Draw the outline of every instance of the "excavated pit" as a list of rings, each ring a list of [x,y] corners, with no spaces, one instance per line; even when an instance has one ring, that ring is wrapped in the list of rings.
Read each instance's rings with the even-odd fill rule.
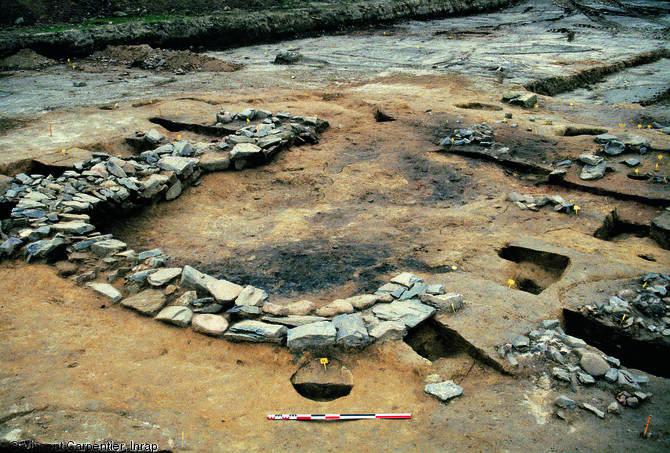
[[[571,260],[564,255],[517,246],[508,245],[502,248],[498,253],[499,257],[510,262],[503,284],[507,284],[511,280],[517,289],[536,295],[540,294],[550,285],[558,281],[569,264]]]
[[[433,319],[431,319],[410,330],[404,340],[414,351],[431,362],[441,358],[447,358],[452,357],[466,351],[465,340],[454,330],[447,329]]]
[[[641,370],[665,378],[670,378],[670,363],[667,359],[670,355],[670,339],[659,334],[654,334],[645,330],[639,330],[625,329],[608,321],[601,320],[586,316],[578,311],[566,308],[563,312],[566,333],[573,336],[580,338],[611,356],[618,358],[624,366]]]
[[[297,393],[305,398],[320,402],[331,401],[349,395],[354,386],[352,372],[336,359],[319,358],[311,361],[301,367],[291,376],[290,381]]]

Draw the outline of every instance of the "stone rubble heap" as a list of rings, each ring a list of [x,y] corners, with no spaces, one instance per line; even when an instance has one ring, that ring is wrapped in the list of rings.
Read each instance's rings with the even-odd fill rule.
[[[522,210],[527,210],[538,211],[544,207],[552,207],[555,212],[574,213],[579,209],[573,201],[565,201],[560,195],[544,196],[523,195],[513,192],[507,194],[506,199]]]
[[[623,289],[606,301],[583,306],[580,310],[582,314],[586,316],[605,320],[624,329],[643,330],[663,336],[670,336],[670,275],[653,273],[648,273],[641,277],[636,287]]]
[[[617,170],[610,166],[607,157],[613,158],[623,154],[634,153],[640,155],[646,154],[652,147],[648,139],[635,135],[625,134],[620,137],[606,133],[595,137],[595,142],[601,146],[597,152],[601,155],[584,153],[578,157],[583,166],[579,177],[584,180],[593,180],[603,178],[607,171],[613,172]],[[667,184],[667,175],[653,175],[632,170],[627,174],[630,179],[647,180],[657,183]],[[629,157],[619,162],[629,167],[636,167],[640,165],[640,160],[634,157]]]
[[[585,390],[592,386],[608,390],[617,398],[608,408],[608,412],[619,412],[619,404],[630,407],[636,407],[651,398],[652,394],[642,391],[642,386],[648,382],[648,377],[644,375],[635,375],[622,368],[619,360],[604,354],[600,351],[586,344],[583,340],[566,334],[561,328],[558,320],[544,320],[538,327],[527,334],[517,336],[510,342],[499,347],[499,355],[507,360],[514,367],[521,366],[526,362],[537,362],[544,363],[551,367],[551,375],[557,388],[571,387],[575,392],[580,386]],[[577,402],[561,394],[554,402],[561,409],[571,409],[577,407]],[[580,407],[604,418],[605,412],[587,403],[580,403]],[[561,418],[565,418],[565,414],[559,411],[557,415]]]
[[[448,147],[450,146],[471,145],[469,144],[479,145],[483,147],[491,147],[494,143],[494,131],[485,123],[478,124],[476,123],[465,129],[457,129],[453,131],[452,136],[446,137],[439,142],[439,145]]]

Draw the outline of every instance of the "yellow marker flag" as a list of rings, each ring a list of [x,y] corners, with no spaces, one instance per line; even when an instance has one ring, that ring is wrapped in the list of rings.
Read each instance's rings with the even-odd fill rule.
[[[322,358],[321,357],[320,362],[323,366],[324,367],[324,371],[327,371],[327,367],[326,367],[329,362],[327,358]]]
[[[516,282],[512,279],[509,279],[508,282],[508,289],[512,289],[511,288],[515,283]]]

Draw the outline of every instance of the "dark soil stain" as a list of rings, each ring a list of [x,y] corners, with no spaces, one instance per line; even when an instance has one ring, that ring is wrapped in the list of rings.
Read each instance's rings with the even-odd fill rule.
[[[447,206],[475,191],[477,187],[472,178],[456,168],[452,168],[419,155],[410,154],[405,156],[401,164],[400,172],[404,174],[405,178],[411,182],[410,186],[420,198],[419,204],[429,206]]]
[[[397,267],[393,253],[387,246],[371,243],[352,243],[344,239],[339,242],[324,240],[310,239],[256,249],[252,252],[240,251],[232,258],[198,267],[204,272],[218,278],[224,278],[242,285],[252,285],[266,290],[272,294],[289,297],[308,292],[326,290],[354,282],[356,287],[356,293],[373,292],[385,282],[383,276]],[[249,260],[249,253],[253,253],[255,259]]]

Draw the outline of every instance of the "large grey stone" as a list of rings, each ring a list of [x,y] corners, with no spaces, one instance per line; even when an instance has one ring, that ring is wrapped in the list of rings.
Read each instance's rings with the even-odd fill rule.
[[[26,247],[25,252],[28,256],[29,261],[35,258],[42,258],[49,259],[65,246],[65,241],[61,238],[56,237],[56,238],[40,240],[30,243]]]
[[[601,156],[599,156],[592,154],[582,154],[578,157],[580,161],[585,164],[594,166],[599,164],[605,159]]]
[[[414,283],[423,281],[423,279],[411,273],[407,272],[404,272],[391,279],[390,283],[393,283],[405,286],[406,288],[410,288]]]
[[[227,155],[223,153],[210,152],[200,156],[200,164],[202,169],[207,172],[223,171],[230,167],[230,159]]]
[[[153,286],[160,287],[165,285],[180,275],[182,271],[182,268],[166,268],[160,269],[152,273],[148,276],[148,280],[149,284]]]
[[[576,407],[577,405],[576,401],[564,395],[560,395],[554,400],[554,404],[558,406],[559,407],[566,409],[572,409]]]
[[[343,314],[333,318],[332,322],[337,331],[336,342],[339,345],[349,348],[357,348],[366,346],[371,340],[364,322],[358,314]]]
[[[86,287],[89,287],[98,293],[107,297],[111,299],[115,303],[122,299],[122,295],[116,288],[109,284],[105,283],[87,283]]]
[[[241,143],[234,146],[230,153],[230,160],[246,159],[252,157],[257,156],[262,154],[262,149],[254,144],[250,143]]]
[[[271,324],[253,320],[245,320],[231,326],[228,331],[224,334],[224,338],[233,341],[263,342],[276,343],[281,344],[286,336],[288,330],[286,326],[275,324]]]
[[[95,256],[100,257],[104,257],[109,255],[114,254],[126,249],[127,245],[126,243],[116,239],[106,239],[108,240],[99,241],[94,243],[90,246],[91,250]]]
[[[265,301],[268,297],[268,293],[263,290],[250,285],[248,285],[242,290],[238,296],[235,301],[235,305],[244,306],[262,306]]]
[[[219,302],[232,302],[239,296],[243,289],[243,287],[228,281],[227,280],[211,278],[205,285],[208,292]]]
[[[199,160],[194,158],[181,157],[177,156],[166,156],[161,158],[157,165],[161,169],[174,172],[182,178],[186,178],[192,174],[197,164],[199,164]]]
[[[143,139],[149,143],[155,145],[159,143],[163,139],[163,135],[161,134],[156,130],[155,129],[151,129],[145,133]]]
[[[444,382],[427,384],[424,389],[425,393],[429,394],[435,397],[444,402],[446,402],[454,398],[459,396],[463,394],[463,389],[452,381],[449,380]]]
[[[446,311],[454,313],[462,308],[464,299],[463,295],[455,293],[448,293],[441,295],[421,294],[420,299],[424,304],[429,305],[435,308],[439,311]]]
[[[262,321],[275,324],[280,324],[284,325],[288,327],[296,327],[314,323],[319,322],[328,321],[328,318],[316,316],[283,316],[279,317],[271,316],[263,316],[261,319]]]
[[[537,103],[537,95],[533,93],[527,93],[529,94],[522,95],[509,101],[510,105],[517,105],[527,109],[534,108]]]
[[[168,306],[161,310],[155,318],[156,320],[181,327],[185,327],[189,325],[194,314],[190,308],[182,306]]]
[[[148,289],[129,297],[121,301],[121,305],[135,310],[146,315],[153,315],[161,309],[163,308],[166,302],[165,297],[162,291],[153,289]]]
[[[363,310],[370,307],[379,301],[379,296],[366,294],[364,295],[359,295],[350,297],[344,300],[348,302],[352,305],[354,309],[359,310]]]
[[[223,316],[214,314],[195,314],[191,321],[192,329],[197,332],[212,336],[218,337],[222,335],[228,327],[229,323]]]
[[[389,304],[377,304],[372,309],[373,313],[379,318],[383,320],[400,321],[410,328],[414,327],[432,316],[436,312],[435,308],[429,306],[413,300],[406,301],[395,301]]]
[[[603,178],[607,167],[607,161],[603,161],[596,165],[585,165],[582,169],[579,177],[583,180],[593,180]]]
[[[51,225],[52,229],[57,232],[62,232],[72,234],[84,234],[92,231],[96,228],[92,225],[83,221],[74,220],[74,221],[56,223]]]
[[[182,184],[181,182],[178,178],[168,189],[165,194],[165,198],[167,202],[174,199],[178,197],[182,192]]]
[[[605,375],[610,369],[609,364],[600,356],[596,354],[592,353],[587,353],[582,356],[580,363],[581,367],[590,375],[596,377],[601,377]]]
[[[289,316],[305,316],[309,315],[315,311],[316,306],[313,302],[307,300],[303,300],[295,302],[285,305]]]
[[[19,239],[14,237],[10,237],[0,245],[0,256],[3,254],[12,255],[16,250],[23,242]]]
[[[318,322],[297,327],[289,330],[287,334],[287,345],[293,352],[309,349],[317,349],[334,345],[336,340],[337,332],[335,326],[330,322]]]
[[[369,331],[369,335],[376,341],[397,340],[401,340],[407,334],[407,327],[402,321],[383,321],[376,325]]]

